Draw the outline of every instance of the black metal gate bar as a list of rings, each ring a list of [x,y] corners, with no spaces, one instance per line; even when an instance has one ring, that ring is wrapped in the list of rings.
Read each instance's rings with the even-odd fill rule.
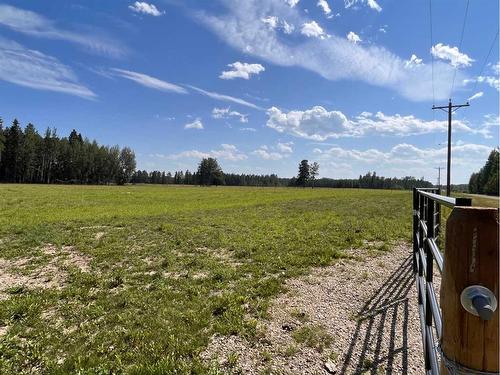
[[[452,208],[456,206],[471,206],[471,198],[452,198],[439,195],[439,189],[435,188],[418,189],[414,187],[413,194],[413,253],[412,262],[418,296],[418,306],[421,328],[426,374],[439,375],[438,350],[434,336],[434,330],[439,341],[441,339],[442,327],[442,317],[441,312],[433,285],[433,270],[435,262],[440,273],[443,271],[444,258],[436,241],[440,233],[441,215],[441,205]]]

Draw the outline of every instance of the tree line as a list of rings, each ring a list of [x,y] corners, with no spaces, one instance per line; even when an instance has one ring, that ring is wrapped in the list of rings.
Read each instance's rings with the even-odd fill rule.
[[[469,181],[469,192],[476,194],[483,194],[490,195],[499,196],[499,150],[494,148],[491,152],[487,160],[485,165],[480,169],[480,171],[472,174]]]
[[[0,182],[27,183],[48,183],[107,184],[111,183],[122,184],[129,182],[136,167],[135,154],[130,148],[126,147],[121,149],[117,146],[110,147],[98,144],[95,140],[91,141],[73,130],[68,137],[59,137],[56,130],[48,128],[43,135],[39,134],[34,125],[30,123],[23,129],[18,120],[14,119],[11,125],[4,128],[2,119],[0,117]]]
[[[267,187],[290,186],[344,188],[405,189],[416,187],[432,187],[430,182],[412,177],[396,178],[385,178],[370,172],[356,179],[344,179],[318,178],[320,165],[315,162],[311,163],[307,160],[302,160],[299,165],[297,177],[281,178],[274,174],[267,175],[224,173],[215,158],[205,158],[201,160],[196,171],[174,171],[176,172],[136,170],[135,153],[128,147],[98,145],[97,141],[86,138],[73,129],[68,137],[59,137],[55,129],[48,128],[43,135],[39,134],[34,125],[29,123],[23,129],[16,118],[9,127],[4,127],[0,117],[0,182],[28,183],[121,184],[129,183],[140,184],[224,185],[233,186],[260,186]],[[498,170],[498,151],[496,161]]]
[[[137,171],[132,175],[131,183],[173,184],[196,185],[254,186],[275,187],[297,186],[302,187],[341,188],[399,189],[411,189],[415,187],[433,187],[432,183],[425,180],[412,177],[396,178],[387,178],[379,176],[374,172],[370,172],[356,179],[345,179],[317,178],[319,171],[319,164],[315,162],[310,164],[308,160],[302,160],[299,165],[297,177],[287,178],[280,178],[276,174],[264,175],[224,173],[215,158],[206,158],[201,161],[196,172],[184,171],[168,172],[154,171],[150,172],[144,171]]]

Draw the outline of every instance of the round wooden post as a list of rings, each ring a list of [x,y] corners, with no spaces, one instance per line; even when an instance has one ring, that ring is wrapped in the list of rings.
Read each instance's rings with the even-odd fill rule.
[[[443,322],[442,340],[441,345],[444,356],[466,368],[482,371],[493,372],[499,372],[499,309],[497,308],[491,320],[485,322],[479,317],[468,312],[461,306],[460,297],[463,289],[471,285],[479,285],[489,288],[499,301],[499,226],[497,209],[473,207],[455,207],[449,217],[446,228],[446,238],[445,257],[440,296]],[[449,374],[442,362],[441,367],[441,374]]]

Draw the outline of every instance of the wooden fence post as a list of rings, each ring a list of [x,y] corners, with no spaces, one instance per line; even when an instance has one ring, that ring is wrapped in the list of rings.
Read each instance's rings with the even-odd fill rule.
[[[499,308],[494,313],[492,319],[486,321],[466,311],[461,305],[460,296],[463,290],[470,285],[480,285],[489,288],[499,301],[499,226],[497,209],[473,207],[455,207],[449,217],[446,228],[446,239],[444,268],[443,272],[440,297],[443,321],[443,326],[441,347],[444,355],[450,360],[466,368],[489,372],[499,372]],[[441,365],[441,374],[448,374],[443,361]]]

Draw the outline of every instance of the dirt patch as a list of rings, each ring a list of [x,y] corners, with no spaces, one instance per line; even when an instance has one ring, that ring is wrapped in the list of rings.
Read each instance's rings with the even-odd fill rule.
[[[49,258],[48,262],[39,266],[33,266],[42,258],[38,257],[25,257],[13,259],[4,259],[0,258],[0,283],[2,290],[0,290],[0,299],[4,299],[8,298],[10,289],[16,287],[25,287],[29,289],[59,289],[63,288],[68,277],[68,273],[65,267],[76,267],[82,272],[90,272],[90,257],[77,251],[74,246],[63,246],[60,250],[56,245],[50,244],[46,244],[40,249],[43,254]]]
[[[236,268],[244,264],[241,260],[234,258],[234,252],[224,248],[213,249],[206,247],[195,248],[197,253],[207,254],[223,264]]]
[[[286,284],[287,292],[276,299],[269,310],[269,319],[258,324],[256,340],[249,340],[235,336],[227,337],[215,336],[201,356],[206,361],[214,360],[227,369],[239,369],[246,374],[259,374],[265,370],[277,374],[366,374],[420,374],[424,371],[416,293],[411,270],[411,250],[406,246],[400,245],[388,252],[379,252],[377,256],[363,256],[361,251],[353,251],[354,259],[342,260],[331,266],[313,270],[309,276],[290,280]],[[316,338],[311,335],[320,327],[324,332]],[[319,345],[328,338],[328,345]]]
[[[93,226],[85,226],[78,228],[83,230],[90,229],[96,229],[109,228],[109,226],[103,225],[97,225]]]
[[[10,289],[16,287],[26,287],[30,289],[40,288],[43,289],[58,289],[63,287],[67,275],[54,264],[50,263],[43,266],[39,267],[27,274],[16,271],[29,265],[32,258],[19,258],[21,259],[11,260],[0,259],[0,284],[3,290],[0,293],[0,299],[4,299],[8,298]]]
[[[7,326],[0,326],[0,337],[1,337],[7,334],[9,327]]]
[[[63,246],[61,252],[63,258],[62,261],[65,266],[75,267],[79,269],[80,271],[85,272],[90,272],[90,266],[91,258],[88,256],[76,250],[75,246]]]
[[[95,240],[99,240],[107,233],[103,232],[97,232],[94,237]]]

